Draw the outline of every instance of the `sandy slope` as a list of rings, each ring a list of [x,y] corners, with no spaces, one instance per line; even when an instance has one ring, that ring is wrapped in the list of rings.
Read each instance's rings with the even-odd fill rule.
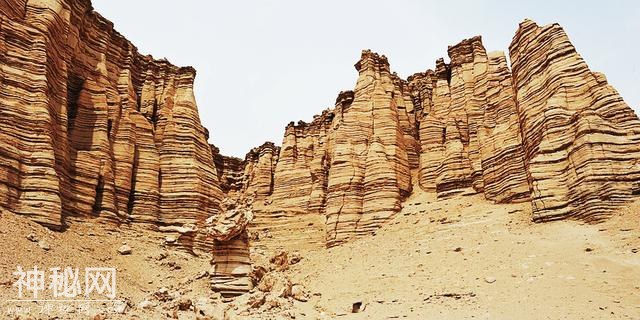
[[[150,312],[135,309],[136,305],[161,288],[166,287],[172,293],[178,292],[185,297],[207,297],[199,293],[209,293],[207,277],[197,279],[203,271],[209,271],[209,259],[169,249],[164,245],[164,237],[148,230],[134,229],[124,226],[117,232],[104,229],[104,226],[81,223],[72,224],[66,232],[53,232],[22,217],[4,211],[0,216],[0,315],[0,319],[10,319],[15,316],[28,315],[41,319],[60,317],[55,319],[90,319],[97,315],[105,314],[110,318],[163,318],[168,311],[160,309]],[[117,300],[128,302],[127,312],[124,316],[113,312],[115,303],[22,302],[7,302],[7,300],[18,299],[18,290],[12,285],[16,279],[12,274],[19,264],[25,270],[32,270],[35,265],[40,269],[47,269],[53,267],[78,267],[81,273],[81,285],[84,289],[84,275],[83,271],[85,267],[115,267],[117,276]],[[35,235],[37,239],[46,241],[50,247],[48,251],[41,249],[38,244],[27,239],[30,234]],[[132,253],[128,255],[119,255],[116,250],[125,243],[132,247]],[[38,299],[54,299],[49,291]],[[91,299],[100,299],[100,296],[92,296]],[[15,307],[21,308],[18,312]]]
[[[479,196],[470,196],[448,201],[437,201],[432,195],[423,193],[412,196],[394,222],[380,230],[376,236],[322,252],[305,253],[306,260],[295,266],[295,275],[313,291],[323,294],[310,302],[329,315],[335,314],[347,319],[374,319],[397,318],[424,319],[563,319],[640,319],[640,251],[640,203],[634,204],[609,221],[598,225],[585,225],[571,221],[537,224],[530,223],[526,204],[496,205],[486,202]],[[349,314],[353,301],[363,300],[366,306],[364,313]]]
[[[417,192],[404,203],[404,208],[393,221],[373,236],[327,250],[314,243],[307,246],[294,244],[304,258],[287,272],[295,283],[302,283],[312,295],[308,302],[295,301],[292,310],[232,317],[233,309],[227,313],[231,319],[277,319],[294,317],[298,319],[388,319],[640,319],[640,201],[632,204],[607,222],[594,226],[571,221],[536,224],[529,222],[528,204],[494,205],[475,195],[440,202],[430,194]],[[173,311],[179,300],[203,301],[223,309],[232,307],[210,293],[206,277],[197,279],[202,272],[210,269],[208,259],[166,249],[163,238],[152,232],[124,227],[118,233],[88,224],[75,224],[64,233],[51,232],[19,216],[2,212],[0,219],[0,318],[11,318],[10,308],[16,305],[5,300],[17,298],[11,274],[17,266],[112,266],[118,269],[118,298],[130,301],[125,315],[111,313],[112,306],[105,304],[94,306],[87,312],[78,308],[72,313],[57,313],[61,319],[86,319],[100,313],[108,318],[156,319],[171,317],[196,319],[194,310]],[[145,311],[137,307],[140,302],[149,298],[162,287],[167,287],[174,299]],[[254,256],[270,256],[275,239],[271,238],[255,244]],[[20,303],[24,307],[32,307],[30,314],[46,320],[56,314],[39,314],[41,303]],[[48,242],[51,248],[47,252],[26,237],[32,233]],[[133,248],[132,255],[122,256],[115,251],[125,242]],[[351,314],[352,302],[364,302],[364,312]],[[290,229],[291,234],[304,231]],[[298,222],[293,228],[306,225]]]

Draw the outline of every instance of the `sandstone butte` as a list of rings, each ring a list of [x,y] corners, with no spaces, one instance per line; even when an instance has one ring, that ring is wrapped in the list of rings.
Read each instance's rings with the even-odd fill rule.
[[[295,234],[277,234],[279,241],[317,241],[329,247],[373,233],[400,210],[404,199],[416,188],[436,193],[440,200],[476,192],[495,203],[530,202],[533,221],[571,219],[597,223],[640,192],[640,120],[601,73],[591,71],[558,24],[539,26],[529,19],[521,23],[509,47],[510,67],[503,52],[486,52],[480,37],[473,37],[448,48],[449,64],[438,58],[434,68],[403,79],[391,71],[387,58],[365,49],[355,67],[359,75],[354,89],[339,93],[334,106],[313,117],[313,121],[287,124],[281,147],[269,142],[250,151],[244,160],[222,155],[216,147],[208,144],[208,132],[200,121],[192,87],[196,71],[142,54],[105,19],[93,10],[89,0],[0,0],[0,208],[24,216],[57,231],[75,222],[90,222],[113,230],[130,223],[175,236],[178,249],[213,255],[212,288],[232,296],[250,289],[249,238],[245,229],[292,224],[301,216],[318,218],[325,235],[324,239],[308,239]],[[233,209],[221,203],[224,198],[252,208]]]

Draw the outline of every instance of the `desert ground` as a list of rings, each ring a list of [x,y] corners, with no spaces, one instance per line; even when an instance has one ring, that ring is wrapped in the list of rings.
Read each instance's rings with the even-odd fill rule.
[[[438,200],[433,193],[414,192],[394,219],[372,236],[327,249],[312,241],[291,243],[278,240],[277,234],[311,234],[297,239],[321,237],[321,230],[301,227],[312,223],[292,223],[279,226],[280,230],[253,230],[258,234],[270,233],[270,237],[256,236],[252,244],[252,262],[289,279],[292,284],[304,289],[304,298],[281,299],[284,303],[255,303],[257,289],[236,299],[224,298],[210,290],[208,276],[211,265],[205,254],[199,256],[173,249],[159,233],[123,225],[117,230],[104,230],[101,224],[74,223],[64,232],[51,231],[22,217],[5,212],[0,215],[0,238],[6,252],[0,259],[0,296],[3,318],[12,319],[306,319],[622,319],[640,319],[640,201],[631,204],[603,223],[590,225],[574,221],[562,221],[538,224],[531,222],[529,204],[494,205],[478,195],[469,194],[454,199]],[[117,271],[117,302],[81,303],[57,302],[11,302],[18,297],[15,273],[18,264],[25,269],[59,267],[115,267]],[[269,267],[269,258],[283,253],[299,258],[283,266]],[[125,244],[131,248],[131,254],[123,255],[117,252]]]

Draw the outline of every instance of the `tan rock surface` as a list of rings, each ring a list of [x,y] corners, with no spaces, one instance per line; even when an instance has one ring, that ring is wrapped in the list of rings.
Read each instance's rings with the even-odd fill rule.
[[[250,275],[251,269],[251,263],[249,253],[249,241],[246,228],[253,219],[253,213],[250,208],[244,205],[239,206],[228,198],[223,201],[223,213],[217,216],[212,216],[206,220],[207,234],[214,241],[212,257],[213,272],[211,274],[211,283],[213,291],[219,292],[224,296],[237,296],[249,291],[252,287]]]
[[[608,216],[614,208],[640,192],[640,163],[640,122],[634,112],[622,99],[615,89],[609,85],[602,74],[592,72],[573,46],[562,28],[557,23],[541,27],[529,20],[521,23],[510,47],[514,83],[522,132],[525,163],[530,183],[534,220],[539,221],[573,218],[595,221]]]
[[[432,94],[420,93],[427,101],[422,103],[431,107],[420,122],[421,156],[420,184],[424,190],[437,192],[440,197],[449,197],[469,186],[480,192],[484,192],[486,198],[499,202],[520,201],[528,197],[528,188],[522,160],[523,153],[520,143],[520,131],[510,73],[503,55],[499,54],[487,55],[479,37],[474,37],[449,48],[450,64],[446,65],[442,59],[436,62],[436,71],[421,87],[423,92],[432,87]]]
[[[109,223],[112,228],[122,223],[133,222],[147,223],[151,227],[164,226],[194,230],[209,216],[217,213],[221,194],[217,177],[205,131],[200,122],[193,92],[194,68],[177,68],[167,62],[139,54],[134,46],[114,30],[112,24],[93,11],[88,1],[4,1],[1,6],[6,15],[0,27],[2,42],[2,76],[0,130],[0,173],[0,206],[16,213],[29,216],[35,221],[56,229],[64,228],[72,221],[95,219]],[[180,239],[180,244],[188,249],[205,246],[202,233],[188,231]]]
[[[640,121],[602,74],[591,71],[557,24],[541,27],[528,20],[521,23],[510,47],[511,72],[503,52],[487,53],[479,36],[468,39],[448,48],[450,63],[437,59],[435,69],[415,74],[404,80],[392,72],[386,57],[365,49],[356,67],[359,76],[353,91],[341,91],[334,106],[307,122],[290,123],[285,130],[281,148],[269,142],[250,151],[244,160],[225,156],[207,142],[210,133],[201,125],[193,90],[195,70],[143,55],[92,8],[88,0],[0,0],[0,231],[2,276],[8,280],[15,265],[114,265],[123,276],[119,307],[90,317],[191,318],[335,318],[356,310],[365,316],[474,318],[479,314],[511,319],[518,316],[594,318],[638,316],[637,281],[637,202],[628,202],[640,193]],[[596,227],[569,221],[535,226],[528,222],[572,218],[597,223],[614,214],[615,218]],[[0,307],[10,300],[11,283],[0,281]],[[229,303],[217,297],[243,296]],[[34,223],[65,232],[55,233]]]

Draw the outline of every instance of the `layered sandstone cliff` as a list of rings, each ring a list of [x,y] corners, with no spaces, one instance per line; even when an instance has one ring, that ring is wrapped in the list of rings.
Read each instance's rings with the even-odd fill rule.
[[[200,247],[204,244],[203,233],[197,229],[207,217],[218,212],[222,195],[205,130],[200,122],[193,92],[194,68],[179,68],[166,61],[139,54],[134,46],[114,30],[111,23],[93,11],[89,1],[54,0],[42,1],[6,0],[1,2],[0,49],[0,104],[0,206],[16,213],[29,216],[36,221],[53,228],[60,229],[73,220],[97,219],[115,227],[120,223],[139,222],[160,230],[180,234],[179,243],[186,248]]]
[[[401,200],[411,192],[412,185],[410,168],[419,166],[416,113],[410,96],[408,83],[391,72],[386,57],[363,50],[362,59],[355,65],[360,74],[355,90],[340,93],[334,107],[315,117],[312,122],[290,123],[286,128],[283,143],[276,158],[272,153],[273,147],[255,149],[247,156],[245,173],[246,193],[266,201],[267,205],[256,210],[257,221],[261,215],[271,215],[273,224],[284,212],[289,213],[322,215],[326,217],[326,244],[331,245],[338,244],[356,236],[374,232],[380,225],[392,217],[401,207]],[[265,188],[270,182],[272,189]]]
[[[497,203],[531,201],[534,221],[573,218],[597,222],[640,191],[640,121],[602,74],[591,71],[557,24],[541,27],[528,20],[520,24],[509,50],[512,71],[503,52],[487,52],[480,37],[470,38],[448,48],[449,62],[438,58],[434,69],[412,75],[406,80],[393,73],[386,57],[365,49],[355,67],[359,75],[354,89],[339,93],[335,105],[307,122],[293,122],[286,126],[281,148],[269,142],[250,151],[244,160],[225,156],[208,143],[208,131],[201,125],[193,91],[195,70],[139,54],[135,47],[114,30],[111,23],[92,10],[89,0],[1,0],[0,11],[0,207],[58,230],[75,221],[95,220],[112,228],[131,222],[178,236],[179,246],[188,250],[210,248],[219,271],[213,278],[213,287],[230,295],[248,290],[249,238],[243,218],[219,208],[223,196],[251,204],[255,218],[248,228],[283,243],[310,242],[331,246],[372,233],[395,215],[414,188],[421,188],[443,199],[476,192]],[[225,224],[224,216],[241,226],[227,237],[206,232],[205,220],[212,217]]]
[[[428,72],[426,77],[430,80],[421,85],[423,91],[432,91],[424,96],[422,104],[428,106],[420,123],[421,156],[420,185],[425,190],[438,192],[439,196],[446,197],[466,187],[472,187],[478,192],[484,192],[486,198],[498,202],[504,202],[524,200],[528,198],[528,187],[524,167],[519,124],[510,73],[506,65],[505,55],[499,52],[487,54],[479,37],[474,37],[449,48],[450,64],[445,64],[443,60],[438,60],[435,72]]]
[[[486,199],[498,203],[531,201],[534,221],[574,217],[590,221],[598,220],[630,197],[639,193],[637,117],[601,74],[592,73],[578,55],[559,26],[539,27],[526,20],[517,32],[510,49],[513,75],[503,52],[486,52],[480,37],[466,39],[448,49],[450,63],[438,58],[434,70],[417,73],[404,80],[392,73],[386,57],[365,50],[356,66],[359,76],[354,90],[340,93],[334,107],[324,111],[310,122],[291,123],[286,127],[282,147],[276,156],[274,146],[257,148],[248,154],[243,177],[245,194],[257,199],[256,228],[261,230],[268,228],[302,231],[306,228],[297,225],[304,215],[321,216],[325,221],[325,244],[331,246],[373,232],[399,210],[403,199],[415,185],[444,199],[468,192],[482,193]],[[296,235],[284,232],[281,236],[287,241],[295,241]],[[255,169],[262,158],[262,169]]]
[[[640,193],[640,123],[636,114],[623,100],[615,89],[608,84],[604,75],[591,71],[572,45],[563,29],[557,24],[540,27],[530,20],[522,22],[510,46],[514,82],[521,126],[522,142],[527,175],[530,183],[534,220],[549,220],[567,218],[578,218],[590,221],[601,219],[611,212],[615,207],[631,197]]]

